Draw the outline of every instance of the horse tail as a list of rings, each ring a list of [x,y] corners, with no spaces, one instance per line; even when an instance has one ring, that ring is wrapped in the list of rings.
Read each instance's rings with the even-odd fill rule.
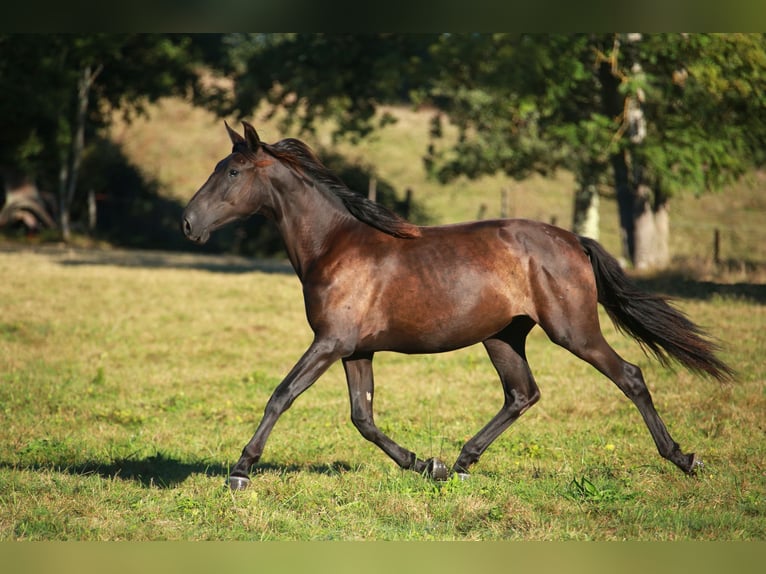
[[[649,351],[665,366],[669,366],[672,358],[693,372],[710,375],[721,382],[734,379],[734,371],[714,354],[720,347],[709,339],[705,332],[682,312],[670,304],[667,298],[643,292],[631,282],[618,263],[597,241],[584,237],[578,237],[581,246],[590,259],[597,285],[598,299],[619,331],[627,334],[638,341],[644,351]]]

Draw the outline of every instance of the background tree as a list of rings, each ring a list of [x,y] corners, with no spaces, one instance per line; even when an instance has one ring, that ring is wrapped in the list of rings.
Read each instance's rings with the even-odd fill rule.
[[[605,67],[609,65],[609,74],[620,81],[611,83],[615,101],[621,106],[618,148],[613,156],[621,222],[626,238],[626,247],[634,264],[639,268],[667,266],[669,259],[669,201],[677,193],[688,191],[696,194],[720,190],[756,165],[762,165],[766,110],[765,88],[766,38],[763,34],[664,34],[616,36],[612,53],[602,65],[602,76],[606,76]]]
[[[608,165],[609,123],[593,109],[599,103],[600,90],[594,67],[593,39],[587,36],[560,35],[549,36],[542,42],[539,36],[497,34],[485,35],[443,36],[431,49],[439,74],[431,90],[422,94],[423,99],[431,99],[443,113],[434,117],[434,144],[429,151],[427,162],[437,177],[445,182],[460,175],[475,177],[500,171],[521,181],[534,173],[548,175],[560,168],[571,170],[577,179],[575,219],[573,225],[577,232],[596,238],[598,234],[598,186],[605,182]],[[459,128],[457,143],[446,147],[438,144],[443,132],[444,116]]]
[[[473,177],[499,171],[522,178],[531,170],[543,173],[561,166],[572,170],[579,184],[576,222],[595,196],[595,185],[603,180],[611,163],[611,179],[616,189],[626,257],[638,268],[665,266],[669,261],[669,198],[684,189],[696,193],[720,189],[763,160],[764,122],[764,34],[685,35],[665,34],[661,35],[493,35],[443,36],[432,52],[442,73],[433,89],[434,100],[460,131],[458,143],[428,158],[442,180],[462,174]],[[442,131],[435,129],[436,140]]]
[[[0,120],[0,161],[4,182],[33,182],[58,192],[63,231],[68,236],[70,211],[77,203],[80,162],[88,141],[118,108],[127,114],[140,113],[143,104],[165,95],[187,95],[222,114],[246,116],[263,107],[280,116],[283,126],[310,132],[329,121],[335,137],[362,138],[393,118],[379,111],[383,103],[433,106],[432,146],[423,153],[432,172],[444,182],[460,175],[474,177],[500,171],[519,179],[564,168],[576,174],[575,228],[580,233],[597,235],[598,224],[586,216],[597,214],[598,189],[607,184],[616,188],[626,257],[638,267],[666,265],[668,258],[668,203],[676,192],[717,190],[764,160],[766,39],[764,34],[671,34],[653,35],[391,34],[57,35],[0,35]],[[198,76],[201,62],[233,81],[233,87],[212,85],[203,95]],[[445,140],[444,121],[457,125],[458,140]]]
[[[5,187],[15,180],[57,191],[61,230],[65,239],[69,239],[71,228],[71,210],[75,203],[80,166],[87,138],[106,123],[116,108],[127,114],[140,113],[144,104],[161,96],[186,94],[196,87],[195,53],[190,38],[183,36],[120,34],[56,35],[20,35],[0,35],[0,90],[4,94],[0,101],[0,115],[4,128],[0,133],[0,161]]]
[[[428,47],[438,36],[423,34],[229,34],[224,37],[225,55],[219,58],[219,69],[234,80],[233,98],[221,93],[218,99],[219,112],[225,115],[234,113],[246,117],[262,104],[273,114],[283,112],[281,121],[284,128],[296,128],[304,132],[314,132],[319,120],[331,120],[335,123],[334,137],[362,138],[394,118],[387,114],[375,115],[381,104],[410,102],[410,91],[428,83]]]

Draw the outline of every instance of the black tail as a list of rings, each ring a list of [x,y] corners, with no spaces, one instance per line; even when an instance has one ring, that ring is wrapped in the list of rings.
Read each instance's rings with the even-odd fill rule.
[[[615,259],[597,242],[589,238],[579,237],[580,244],[590,258],[597,284],[598,298],[617,328],[636,339],[644,349],[652,352],[663,365],[669,366],[670,359],[674,359],[692,371],[709,375],[721,381],[732,380],[735,374],[731,368],[715,356],[718,346],[706,337],[705,332],[680,311],[669,304],[666,298],[641,291],[631,282]]]

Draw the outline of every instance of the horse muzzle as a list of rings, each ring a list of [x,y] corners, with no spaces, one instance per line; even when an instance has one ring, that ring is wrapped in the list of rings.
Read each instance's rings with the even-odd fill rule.
[[[207,242],[210,236],[210,232],[208,227],[203,227],[195,224],[195,219],[196,219],[192,213],[187,214],[185,213],[182,220],[182,230],[187,239],[199,244],[203,244]]]

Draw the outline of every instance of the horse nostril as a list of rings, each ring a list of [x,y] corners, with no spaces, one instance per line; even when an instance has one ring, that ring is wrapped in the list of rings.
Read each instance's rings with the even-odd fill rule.
[[[189,218],[184,218],[183,223],[183,231],[186,237],[190,236],[192,230],[191,228],[191,224],[188,219]]]

